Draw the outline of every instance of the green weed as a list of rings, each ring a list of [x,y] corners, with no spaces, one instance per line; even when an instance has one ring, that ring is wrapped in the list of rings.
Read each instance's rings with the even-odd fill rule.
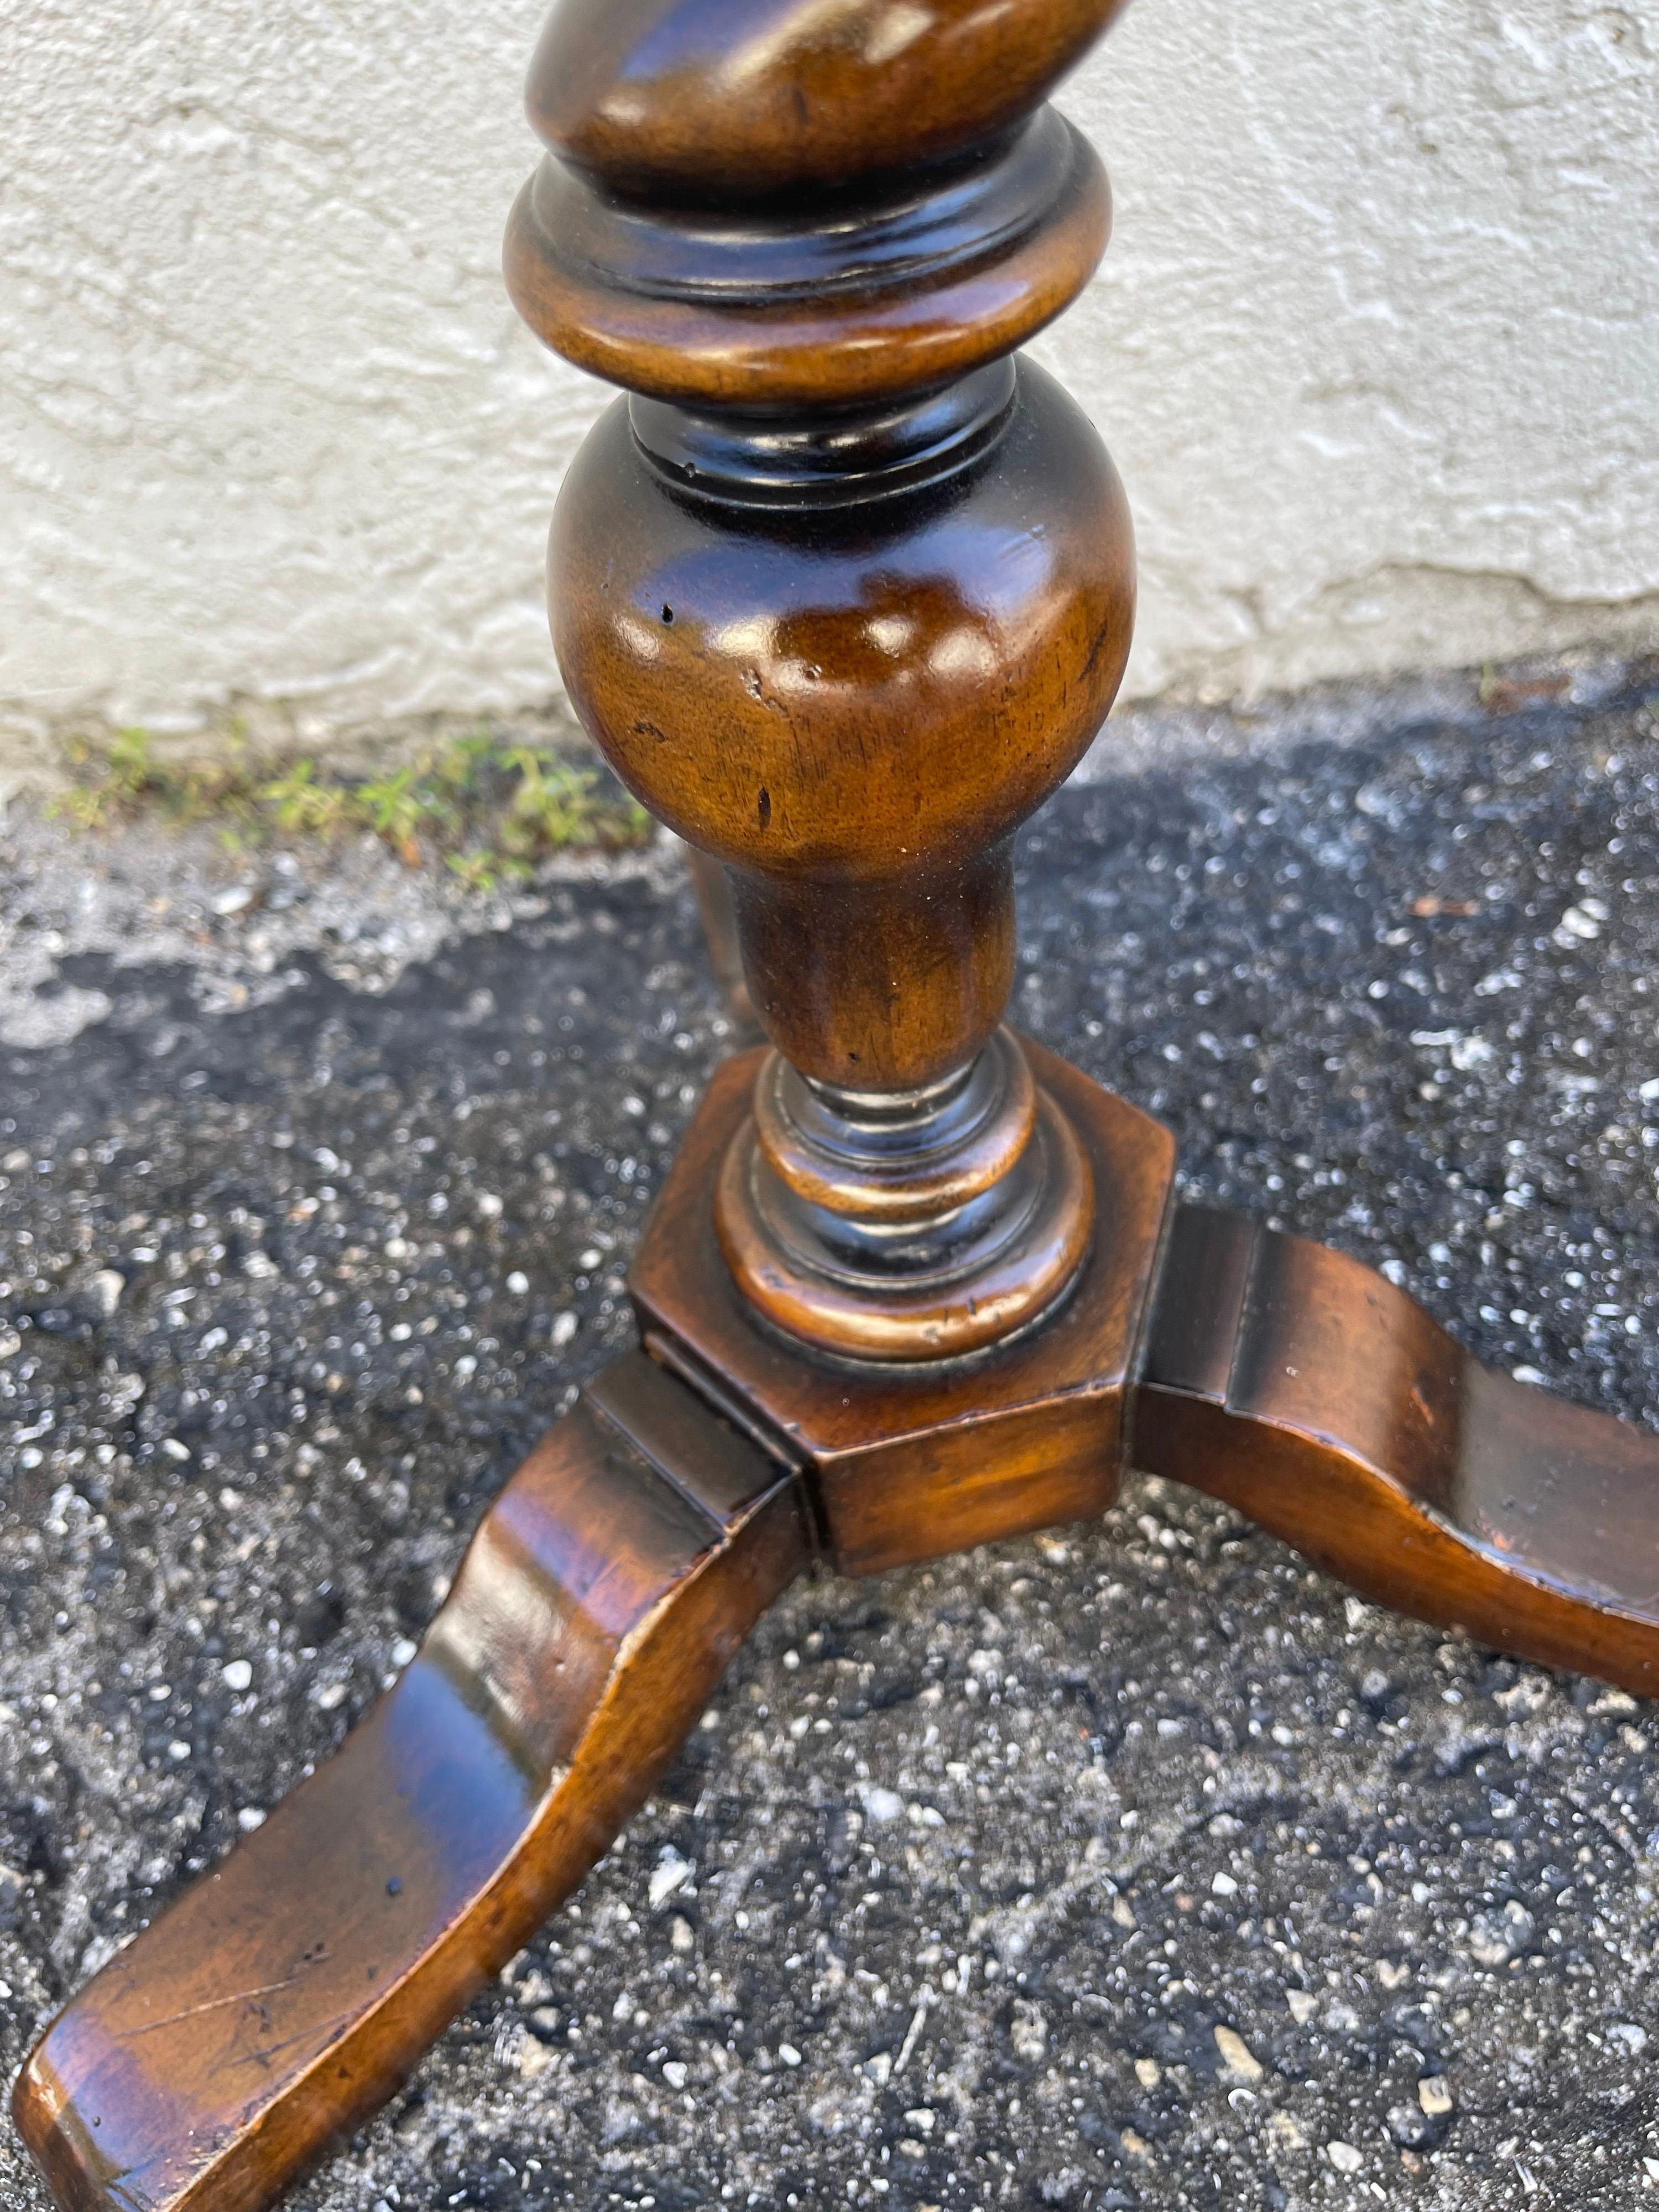
[[[280,830],[292,836],[314,836],[331,841],[356,822],[354,795],[344,784],[319,781],[315,762],[307,757],[295,762],[284,773],[261,786],[258,794]]]
[[[484,894],[532,878],[536,864],[554,852],[575,847],[638,843],[650,833],[649,817],[630,798],[603,785],[599,773],[546,747],[497,741],[487,730],[455,738],[415,760],[357,781],[328,776],[311,757],[279,761],[252,757],[239,732],[213,763],[179,769],[157,758],[147,731],[122,731],[101,750],[82,744],[70,756],[75,781],[48,810],[92,831],[155,812],[177,823],[213,823],[222,843],[235,851],[280,838],[332,842],[349,834],[373,833],[412,868],[435,859],[465,887]]]

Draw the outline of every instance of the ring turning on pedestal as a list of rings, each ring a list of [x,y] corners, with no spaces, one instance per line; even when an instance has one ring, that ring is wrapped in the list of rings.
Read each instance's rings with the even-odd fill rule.
[[[1088,1164],[1062,1111],[1036,1085],[1020,1042],[1003,1028],[969,1066],[938,1083],[908,1092],[861,1093],[808,1080],[775,1053],[762,1066],[752,1113],[726,1151],[715,1194],[716,1228],[726,1259],[744,1295],[773,1324],[820,1351],[866,1360],[915,1361],[959,1357],[1006,1339],[1048,1311],[1074,1280],[1091,1241],[1095,1198]]]

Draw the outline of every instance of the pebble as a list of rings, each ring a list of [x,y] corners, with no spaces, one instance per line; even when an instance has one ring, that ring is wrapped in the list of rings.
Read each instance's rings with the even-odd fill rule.
[[[671,1847],[662,1852],[649,1877],[647,1887],[648,1901],[653,1910],[659,1908],[690,1881],[693,1870],[690,1863]]]
[[[554,2063],[553,2054],[535,2035],[526,2034],[522,2039],[516,2052],[516,2069],[520,2077],[527,2081],[533,2081],[545,2072]]]
[[[1229,2026],[1217,2025],[1213,2031],[1213,2039],[1225,2069],[1243,2081],[1255,2082],[1263,2079],[1264,2069],[1239,2034]]]
[[[1580,1709],[1576,1686],[1369,1611],[1222,1509],[1135,1479],[1108,1522],[864,1584],[805,1580],[760,1626],[665,1788],[532,1949],[550,1984],[546,2084],[475,2031],[519,2003],[500,1990],[422,2063],[422,2098],[371,2124],[367,2146],[307,2185],[317,2205],[603,2200],[793,2188],[809,2203],[1021,2203],[1173,2205],[1183,2194],[1298,2204],[1516,2197],[1514,2051],[1544,2053],[1519,2144],[1544,2204],[1641,2189],[1642,2075],[1653,1911],[1645,1706]],[[7,1252],[0,1439],[21,1509],[4,1523],[0,1790],[47,1802],[28,1911],[1,1915],[0,1962],[24,2034],[49,2000],[55,1942],[92,1908],[142,1912],[147,1873],[323,1757],[537,1429],[628,1326],[619,1273],[644,1208],[605,1164],[632,1155],[652,1186],[718,1052],[687,890],[609,883],[574,890],[556,956],[526,932],[410,971],[390,1020],[356,983],[337,1037],[291,1005],[222,1021],[175,994],[178,1053],[144,1060],[150,1018],[34,1058],[0,1103],[23,1163],[0,1196],[0,1224],[34,1234],[41,1292]],[[1025,833],[1021,1020],[1178,1127],[1191,1188],[1396,1265],[1493,1363],[1638,1415],[1659,1376],[1653,1161],[1634,1109],[1659,1063],[1639,981],[1659,972],[1659,744],[1632,743],[1620,788],[1572,730],[1534,738],[1544,767],[1486,720],[1388,740],[1366,763],[1405,825],[1353,843],[1355,757],[1331,751],[1069,795]],[[1041,1995],[1047,2048],[1024,2079],[926,2130],[898,2098],[1012,2062],[1013,1999]],[[146,1382],[141,1413],[85,1334],[90,1274],[107,1254],[128,1276],[118,1327]],[[1482,1965],[1468,1936],[1518,1887],[1538,1919],[1528,1972]],[[488,975],[502,1005],[547,1020],[450,1047],[442,1009]],[[1612,910],[1593,962],[1547,942],[1564,907],[1600,889]],[[514,1306],[478,1182],[500,1191],[532,1291]],[[949,1869],[936,1833],[864,1801],[868,1784],[948,1810]],[[639,1911],[664,1848],[691,1858],[696,1872],[653,1916]],[[338,1608],[280,1660],[263,1656],[325,1581]],[[602,1249],[605,1267],[554,1341],[555,1285]],[[262,1704],[232,1727],[221,1668],[246,1653]],[[739,2014],[741,2048],[774,2054],[763,2099],[720,2056]],[[1211,2038],[1222,2009],[1266,2077],[1249,2093]],[[1492,1045],[1478,1066],[1407,1041],[1416,1027]],[[1426,889],[1481,906],[1440,915],[1389,951]],[[901,2072],[898,2049],[923,1974],[941,1994]],[[602,910],[642,951],[602,963],[588,918]],[[197,1285],[196,1324],[163,1336],[161,1300]],[[647,2028],[607,2016],[623,1978],[652,2006]],[[311,1216],[325,1143],[354,1161]],[[789,2070],[780,2045],[811,2021],[812,2066]],[[618,1130],[618,1067],[651,1112]],[[0,2203],[20,2197],[21,2154],[0,2148]],[[1556,1066],[1601,1079],[1599,1098],[1547,1083]],[[48,1297],[76,1316],[78,1334],[35,1328]],[[1527,987],[1482,996],[1474,981],[1515,967]],[[478,1364],[460,1406],[447,1380],[463,1351]],[[112,1693],[131,1711],[103,1741],[99,1707]],[[567,977],[592,999],[557,1030]],[[264,1278],[243,1256],[268,1242],[283,1271]],[[1604,2176],[1577,2146],[1591,2124],[1608,2152]],[[436,1183],[455,1194],[447,1225],[423,1212]],[[200,1355],[210,1322],[231,1332],[211,1368]],[[1547,1849],[1571,1887],[1533,1882]],[[148,967],[121,994],[173,988]],[[686,1044],[654,1026],[670,998]],[[204,931],[223,959],[246,933]]]

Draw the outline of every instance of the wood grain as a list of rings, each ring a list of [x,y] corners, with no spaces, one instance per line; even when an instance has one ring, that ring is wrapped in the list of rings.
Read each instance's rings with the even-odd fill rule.
[[[924,1084],[964,1063],[992,1033],[1012,983],[1014,944],[1009,836],[1081,757],[1114,696],[1128,649],[1133,611],[1133,542],[1121,486],[1093,429],[1051,379],[1022,363],[997,438],[933,483],[873,499],[817,498],[785,506],[694,495],[652,461],[621,402],[601,420],[566,475],[550,540],[548,580],[554,637],[573,705],[618,775],[659,819],[731,867],[743,959],[757,1016],[784,1054],[808,1076],[869,1091]]]
[[[849,1230],[866,1226],[854,1197],[845,1215],[798,1203],[771,1173],[754,1121],[745,1124],[726,1151],[715,1188],[715,1224],[721,1250],[739,1294],[758,1315],[810,1350],[869,1362],[934,1362],[981,1352],[1030,1325],[1069,1293],[1089,1249],[1095,1224],[1094,1186],[1089,1159],[1069,1121],[1048,1094],[1037,1093],[1031,1139],[999,1183],[957,1208],[946,1199],[939,1209],[947,1231],[969,1222],[972,1228],[958,1254],[939,1253],[927,1223],[899,1224],[898,1234],[916,1237],[915,1265],[901,1270],[889,1249],[896,1224],[879,1218],[874,1224],[874,1251],[846,1252]],[[925,1158],[917,1184],[929,1180]]]
[[[726,204],[795,191],[837,192],[872,175],[944,163],[1005,133],[1038,103],[1119,13],[1123,0],[846,0],[834,9],[807,0],[561,0],[549,17],[531,68],[526,100],[532,125],[558,155],[622,193]]]
[[[487,1516],[417,1657],[339,1751],[98,1975],[50,2027],[21,2074],[13,2104],[18,2127],[66,2212],[248,2212],[388,2095],[471,1993],[507,1960],[605,1848],[670,1759],[755,1618],[805,1561],[799,1494],[776,1467],[636,1352],[611,1370],[532,1455]]]
[[[1094,738],[1123,673],[1133,614],[1133,538],[1121,485],[1090,424],[1042,371],[1009,357],[1086,283],[1109,234],[1110,191],[1093,150],[1042,98],[1118,10],[1112,0],[560,0],[531,71],[530,112],[550,149],[509,219],[506,276],[530,326],[578,365],[630,387],[582,447],[558,498],[547,564],[554,638],[572,702],[617,773],[656,815],[728,870],[732,926],[755,1013],[796,1073],[750,1117],[758,1053],[719,1071],[659,1202],[631,1276],[645,1345],[599,1378],[501,1493],[412,1666],[331,1760],[100,1973],[47,2030],[15,2087],[16,2120],[64,2212],[252,2212],[390,2092],[447,2020],[571,1888],[653,1784],[755,1617],[820,1545],[845,1571],[867,1573],[1103,1510],[1126,1458],[1227,1499],[1370,1595],[1522,1653],[1659,1692],[1659,1443],[1482,1370],[1402,1293],[1339,1255],[1173,1200],[1174,1141],[1162,1127],[1039,1048],[982,1121],[949,1104],[987,1079],[1015,960],[1010,838]]]
[[[1161,1125],[1025,1039],[1038,1085],[1063,1109],[1085,1153],[1100,1200],[1099,1228],[1073,1292],[1045,1324],[975,1359],[886,1366],[812,1360],[757,1318],[726,1269],[715,1235],[712,1193],[719,1165],[745,1116],[762,1054],[739,1055],[717,1072],[654,1209],[629,1279],[646,1340],[772,1449],[802,1467],[828,1553],[842,1572],[868,1573],[1104,1510],[1117,1493],[1124,1422],[1174,1171],[1174,1140]]]
[[[1351,1258],[1216,1210],[1185,1206],[1177,1214],[1133,1422],[1135,1464],[1224,1498],[1367,1597],[1542,1663],[1580,1669],[1650,1695],[1659,1692],[1659,1438],[1482,1367],[1403,1291]]]
[[[507,285],[529,325],[566,358],[632,391],[592,432],[564,478],[549,544],[549,611],[566,690],[595,744],[650,811],[729,871],[732,915],[750,1006],[798,1081],[883,1106],[878,1177],[856,1111],[814,1161],[763,1117],[725,1156],[717,1218],[726,1260],[756,1314],[813,1353],[917,1364],[976,1354],[1035,1325],[1068,1295],[1094,1232],[1091,1162],[1054,1100],[1041,1101],[1000,1149],[952,1141],[937,1094],[983,1068],[1012,984],[1015,944],[1010,838],[1091,742],[1122,677],[1133,615],[1133,537],[1121,488],[1095,432],[1055,385],[1012,354],[1086,283],[1109,236],[1110,190],[1093,149],[1042,97],[1118,10],[1112,0],[559,0],[531,70],[529,114],[550,150],[514,205],[505,246]]]
[[[714,214],[619,201],[601,185],[550,156],[523,188],[509,218],[502,257],[507,289],[524,319],[550,347],[588,372],[666,400],[750,409],[866,404],[938,386],[1020,346],[1065,309],[1087,283],[1109,240],[1112,204],[1106,173],[1086,140],[1048,110],[972,169],[899,189],[855,212],[815,194],[806,210]]]

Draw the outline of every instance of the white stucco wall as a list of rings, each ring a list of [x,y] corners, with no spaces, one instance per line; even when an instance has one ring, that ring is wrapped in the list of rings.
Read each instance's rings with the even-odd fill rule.
[[[540,548],[560,470],[605,394],[542,352],[516,323],[498,282],[498,236],[513,191],[535,156],[517,99],[542,0],[14,0],[0,12],[0,727],[16,738],[77,714],[179,725],[241,694],[298,702],[313,726],[434,709],[505,708],[544,699],[556,683],[539,599]],[[1117,234],[1100,279],[1040,350],[1094,412],[1127,480],[1142,544],[1142,616],[1129,692],[1235,692],[1595,641],[1659,642],[1659,176],[1653,24],[1599,0],[1139,1],[1062,98],[1104,152],[1117,191]]]

